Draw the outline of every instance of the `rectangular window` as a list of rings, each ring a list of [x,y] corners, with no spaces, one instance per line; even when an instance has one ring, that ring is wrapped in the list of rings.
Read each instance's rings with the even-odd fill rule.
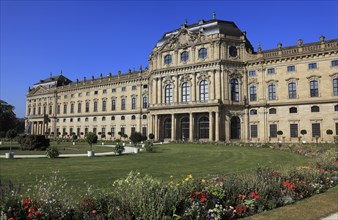
[[[257,125],[252,125],[251,124],[250,129],[251,138],[257,138],[258,134],[257,129]]]
[[[290,137],[298,137],[298,124],[290,124]]]
[[[256,71],[249,71],[249,76],[256,76]]]
[[[132,109],[136,109],[136,99],[134,96],[132,99]]]
[[[267,74],[275,74],[275,68],[268,68],[267,72],[269,73]]]
[[[72,102],[71,106],[70,113],[74,113],[74,104]]]
[[[333,79],[333,92],[334,96],[338,96],[338,78],[334,78],[336,79]]]
[[[60,114],[60,105],[57,105],[57,114]],[[34,113],[33,113],[35,116],[35,107],[34,109]]]
[[[270,126],[270,137],[272,138],[276,138],[277,136],[277,124],[270,124],[269,128]]]
[[[268,92],[269,98],[268,96],[269,100],[276,100],[276,88],[275,84],[272,84],[268,86]]]
[[[98,95],[98,91],[94,91],[94,95]]]
[[[320,123],[312,123],[312,137],[316,137],[316,136],[320,137],[321,136],[320,133],[321,135],[320,128]]]
[[[313,97],[317,97],[319,96],[318,89],[318,82],[317,80],[313,80],[311,81],[310,82],[310,96]]]
[[[123,92],[127,91],[126,90],[126,87],[122,87],[121,90]]]
[[[338,66],[338,60],[334,60],[332,61],[331,62],[331,66]]]
[[[52,105],[49,105],[49,113],[51,116],[52,112]]]
[[[142,127],[142,136],[146,137],[147,135],[147,127]]]
[[[101,91],[103,92],[101,93],[106,94],[107,92],[107,90],[105,89]]]
[[[144,96],[143,99],[143,108],[148,108],[148,100],[147,96]]]
[[[256,86],[251,86],[250,89],[250,101],[257,101],[257,99]]]
[[[296,83],[294,82],[292,82],[288,84],[288,87],[289,99],[295,99],[297,98]]]
[[[78,93],[78,97],[82,97],[82,93]]]
[[[120,131],[122,135],[125,134],[125,127],[121,127],[121,130]]]
[[[86,126],[85,131],[85,136],[88,132],[88,128]]]
[[[295,66],[293,65],[287,67],[287,72],[294,72],[295,70]]]
[[[80,130],[80,127],[78,127],[77,130],[77,135],[79,138],[81,134]]]
[[[81,105],[82,107],[81,103],[78,103],[78,113],[81,113]]]
[[[143,84],[143,89],[147,89],[148,87],[149,86],[145,84],[144,86]]]
[[[64,95],[64,99],[68,98],[67,97],[67,95]]]
[[[93,133],[96,134],[97,130],[97,128],[93,128]]]
[[[125,110],[126,106],[126,101],[127,100],[123,99],[121,101],[121,110]]]
[[[112,93],[115,93],[116,92],[116,88],[113,88],[112,91]]]
[[[133,85],[132,88],[132,90],[137,90],[137,86],[135,85]]]
[[[89,111],[89,102],[86,102],[85,108],[85,112],[88,113]]]
[[[135,127],[131,127],[131,134],[135,133],[136,132],[136,128]]]
[[[115,127],[112,127],[111,130],[111,136],[114,137],[115,135]]]
[[[64,104],[63,114],[67,114],[67,106],[68,105]],[[39,112],[39,114],[40,114],[40,113]]]
[[[336,133],[337,136],[338,134],[338,123],[335,123]]]
[[[112,101],[111,110],[114,111],[116,110],[116,100],[113,99]]]
[[[86,92],[86,96],[90,96],[90,92]]]
[[[311,63],[309,64],[308,65],[308,69],[317,69],[317,63]]]
[[[74,98],[74,94],[71,94],[71,98]]]

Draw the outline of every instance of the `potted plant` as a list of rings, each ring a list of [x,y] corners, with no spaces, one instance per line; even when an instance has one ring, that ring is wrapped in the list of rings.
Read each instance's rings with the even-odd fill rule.
[[[142,134],[139,132],[135,132],[130,135],[130,139],[132,142],[135,148],[134,149],[134,153],[138,153],[139,152],[139,148],[137,147],[138,143],[142,141],[143,139]]]
[[[307,134],[307,131],[304,129],[303,128],[300,132],[303,136]],[[307,142],[304,140],[302,142],[304,144]],[[304,139],[304,137],[302,138]]]
[[[90,150],[88,152],[88,157],[93,157],[95,156],[95,152],[92,149],[92,145],[96,143],[97,143],[98,137],[95,133],[91,132],[89,132],[88,134],[87,132],[86,139],[87,142],[90,146]]]
[[[101,139],[102,145],[104,145],[104,141],[102,139],[106,137],[106,136],[103,132],[101,135]]]
[[[125,147],[124,146],[121,142],[117,142],[114,148],[113,147],[113,151],[116,155],[120,155],[123,154],[121,153],[125,151]]]
[[[153,142],[155,135],[152,133],[149,134],[149,140],[150,138],[151,142]]]
[[[7,131],[6,136],[6,137],[10,139],[10,149],[8,153],[5,153],[5,157],[8,159],[10,159],[14,158],[14,152],[12,152],[12,141],[17,135],[17,131],[15,129],[11,129]]]

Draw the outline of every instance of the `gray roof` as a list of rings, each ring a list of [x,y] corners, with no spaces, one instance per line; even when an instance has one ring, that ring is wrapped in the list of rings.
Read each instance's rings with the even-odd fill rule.
[[[230,21],[226,21],[213,19],[214,20],[203,21],[205,20],[200,20],[199,23],[194,24],[190,25],[185,25],[185,28],[192,32],[196,32],[201,31],[205,35],[218,34],[222,34],[226,35],[239,37],[242,35],[242,31],[238,28],[234,22]],[[156,46],[160,46],[165,42],[173,35],[177,34],[180,29],[179,29],[174,30],[169,32],[166,32],[163,36],[158,42]]]

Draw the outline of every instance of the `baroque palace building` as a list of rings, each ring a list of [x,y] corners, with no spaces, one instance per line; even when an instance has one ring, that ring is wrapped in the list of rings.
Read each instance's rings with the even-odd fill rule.
[[[217,141],[274,142],[281,140],[288,142],[298,142],[300,137],[307,142],[322,141],[332,141],[334,135],[338,135],[338,39],[326,40],[322,35],[318,42],[304,44],[300,39],[295,46],[283,47],[280,42],[276,49],[264,50],[259,46],[255,52],[245,34],[232,22],[213,19],[208,21],[201,20],[197,23],[190,25],[184,24],[178,29],[165,33],[150,53],[148,68],[126,73],[110,74],[95,78],[72,81],[62,75],[50,77],[35,84],[28,92],[26,104],[26,124],[31,134],[68,135],[75,133],[82,138],[87,132],[92,131],[98,134],[105,134],[107,139],[119,137],[119,132],[129,135],[137,130],[144,135],[155,134],[155,140]]]

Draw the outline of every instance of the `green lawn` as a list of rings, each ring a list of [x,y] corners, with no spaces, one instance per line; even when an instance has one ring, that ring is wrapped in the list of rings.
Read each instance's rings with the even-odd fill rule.
[[[313,163],[313,159],[290,153],[267,148],[243,147],[233,147],[222,145],[177,144],[170,144],[168,145],[155,145],[155,153],[149,153],[131,154],[119,156],[112,156],[89,158],[85,157],[65,158],[50,159],[46,158],[30,159],[16,159],[12,160],[4,159],[0,159],[0,177],[2,181],[6,181],[11,180],[16,183],[34,184],[36,177],[51,175],[51,171],[60,171],[60,174],[66,178],[69,185],[85,188],[84,182],[88,183],[94,186],[104,188],[114,180],[118,178],[124,177],[132,170],[136,170],[144,174],[148,174],[168,181],[172,175],[176,180],[183,179],[186,175],[191,174],[195,177],[203,177],[242,172],[254,172],[257,167],[273,167],[282,171],[287,167],[291,167],[307,165]]]

